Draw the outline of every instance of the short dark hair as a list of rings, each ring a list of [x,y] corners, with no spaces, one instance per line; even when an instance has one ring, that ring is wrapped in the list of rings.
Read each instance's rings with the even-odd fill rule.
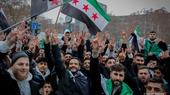
[[[36,60],[37,63],[44,62],[46,62],[46,58],[44,57],[38,57]]]
[[[139,70],[142,70],[142,69],[147,69],[149,73],[149,68],[146,66],[145,65],[139,65],[138,70],[137,70],[137,73],[139,72]],[[150,73],[149,74],[150,74]]]
[[[72,57],[69,62],[69,64],[71,60],[74,59],[78,60],[80,66],[82,64],[79,58],[77,57]]]
[[[114,59],[115,61],[117,60],[113,57],[108,57],[106,60],[106,62],[111,59]]]
[[[84,57],[83,62],[87,60],[91,60],[89,58],[85,58]]]
[[[166,88],[162,79],[157,77],[152,77],[154,78],[150,78],[148,82],[149,84],[149,82],[156,83],[160,83],[164,91],[166,91]]]
[[[163,74],[165,74],[165,71],[163,67],[159,65],[155,67],[154,70],[154,71],[157,70],[161,70],[159,71]]]
[[[146,63],[147,63],[152,60],[157,62],[157,64],[159,60],[158,59],[156,56],[157,55],[151,55],[146,58]]]
[[[124,73],[126,69],[124,65],[120,64],[116,64],[114,65],[110,68],[111,72],[114,71],[119,71],[117,72],[124,71]]]
[[[65,56],[66,55],[71,55],[72,57],[72,53],[67,52],[63,55]]]
[[[139,65],[138,70],[144,69],[148,69],[149,71],[149,68],[147,66],[143,65]]]
[[[150,31],[150,33],[156,33],[156,31],[152,30],[154,31]]]
[[[163,80],[162,79],[157,77],[152,77],[154,78],[150,78],[148,82],[158,83],[162,83],[163,85]]]
[[[136,53],[138,54],[135,54],[134,58],[138,56],[140,57],[144,57],[145,56],[141,53]]]

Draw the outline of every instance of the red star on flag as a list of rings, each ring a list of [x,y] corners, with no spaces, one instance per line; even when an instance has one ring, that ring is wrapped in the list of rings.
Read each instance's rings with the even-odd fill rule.
[[[73,0],[73,2],[75,5],[80,1],[77,0]]]
[[[53,5],[57,5],[58,4],[60,0],[49,0],[51,1]]]
[[[98,18],[97,13],[93,13],[92,17],[94,21]]]
[[[83,9],[87,12],[89,9],[88,3],[86,6],[84,3],[83,7],[84,5]]]

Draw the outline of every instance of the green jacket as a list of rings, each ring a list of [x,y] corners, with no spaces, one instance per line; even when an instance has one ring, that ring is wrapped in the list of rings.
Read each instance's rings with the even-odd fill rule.
[[[162,51],[158,46],[159,45],[155,42],[151,47],[151,41],[148,39],[145,40],[144,49],[144,53],[145,59],[147,57],[150,52],[156,56],[156,57],[160,57],[159,56]]]
[[[133,95],[133,91],[131,89],[126,83],[122,82],[122,87],[120,95]],[[112,87],[112,81],[113,80],[109,79],[106,81],[106,89],[109,95],[112,95],[112,91],[113,87],[112,89],[113,85]]]

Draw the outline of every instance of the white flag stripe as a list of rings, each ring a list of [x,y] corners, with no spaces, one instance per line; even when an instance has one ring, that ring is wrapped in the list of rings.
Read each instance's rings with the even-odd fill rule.
[[[73,2],[69,2],[69,4],[70,4],[74,7],[75,7],[84,13],[87,14],[87,15],[91,20],[92,21],[95,23],[100,30],[103,30],[108,23],[108,21],[94,8],[90,3],[85,0],[78,0],[80,1],[76,3],[76,6]],[[86,6],[88,3],[89,9],[86,13],[85,10],[83,10],[84,5],[83,7],[84,3]],[[98,18],[94,21],[94,19],[92,17],[93,13],[97,13]]]
[[[57,4],[53,4],[52,1],[47,0],[49,1],[47,1],[48,9],[49,10],[56,7],[58,5],[62,4],[63,2],[63,0],[58,0],[58,3]]]

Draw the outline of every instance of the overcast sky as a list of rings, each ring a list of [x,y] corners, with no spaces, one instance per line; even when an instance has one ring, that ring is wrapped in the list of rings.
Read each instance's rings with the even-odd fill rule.
[[[153,8],[154,9],[158,9],[162,7],[166,7],[169,11],[170,9],[170,0],[98,0],[98,1],[103,3],[107,5],[108,6],[107,10],[108,8],[108,13],[111,13],[115,15],[128,15],[133,12],[137,12],[138,10],[147,9]]]
[[[107,5],[107,13],[112,14],[118,16],[126,15],[130,15],[131,13],[139,11],[143,9],[148,9],[153,8],[154,10],[157,9],[164,7],[170,12],[170,0],[96,0]],[[47,17],[53,20],[54,22],[56,19],[59,8],[57,8],[55,9],[45,13],[45,14],[42,15],[46,17]],[[60,14],[60,18],[62,18],[64,16]],[[61,20],[63,19],[59,19]]]

